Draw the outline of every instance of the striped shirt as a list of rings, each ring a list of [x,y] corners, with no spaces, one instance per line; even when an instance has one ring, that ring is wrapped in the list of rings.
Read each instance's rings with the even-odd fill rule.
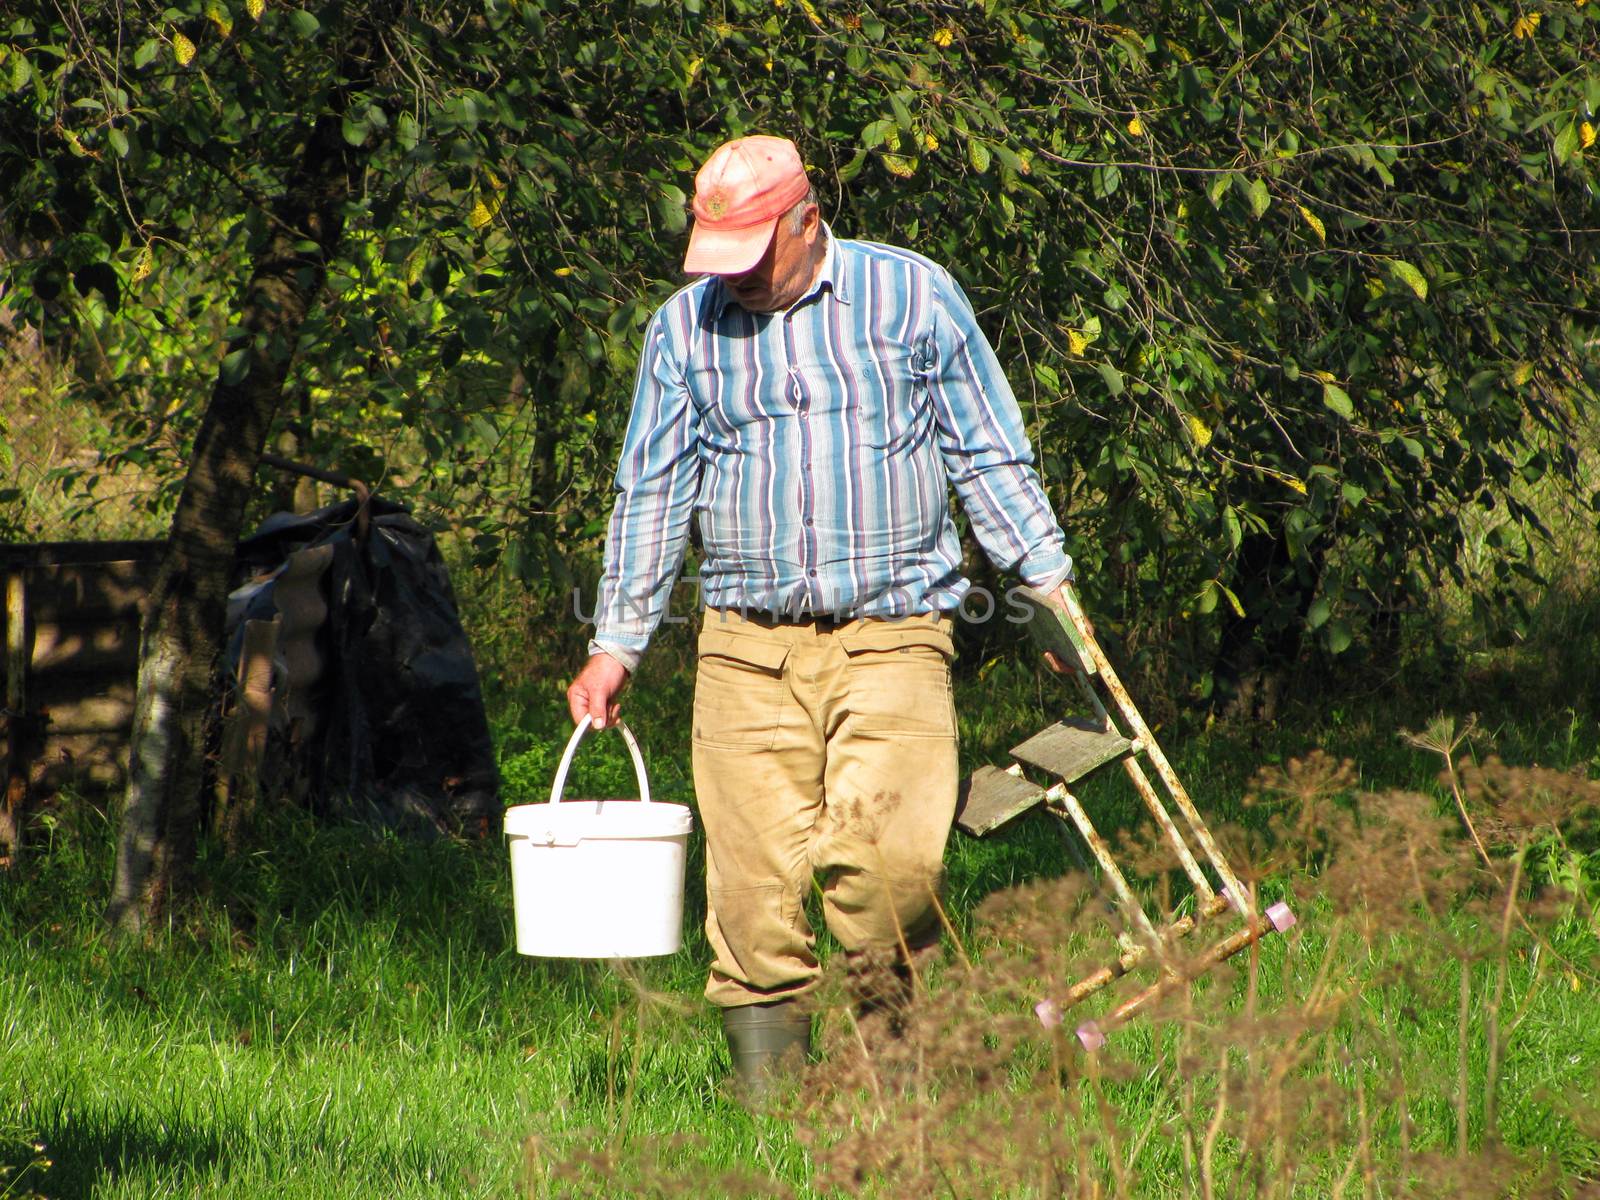
[[[945,269],[908,250],[829,236],[820,274],[808,292],[784,313],[751,313],[712,276],[683,287],[654,314],[646,333],[630,420],[619,463],[591,651],[603,650],[633,670],[665,611],[681,562],[692,516],[701,533],[700,600],[707,606],[768,612],[890,617],[957,608],[968,587],[947,493],[953,483],[981,545],[996,566],[1045,591],[1056,587],[1072,570],[1061,530],[1041,487],[1015,396],[961,289]]]

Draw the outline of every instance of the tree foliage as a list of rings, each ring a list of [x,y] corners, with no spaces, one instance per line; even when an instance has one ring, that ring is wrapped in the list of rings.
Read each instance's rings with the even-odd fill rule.
[[[466,530],[480,557],[552,586],[594,553],[643,321],[679,280],[686,187],[707,150],[726,137],[759,130],[793,135],[815,169],[836,231],[913,246],[950,265],[975,299],[1032,419],[1044,471],[1098,612],[1232,652],[1256,642],[1287,652],[1306,629],[1336,654],[1370,623],[1459,575],[1465,543],[1486,529],[1500,586],[1485,609],[1509,617],[1538,517],[1519,499],[1518,483],[1577,473],[1573,423],[1593,384],[1597,16],[1591,4],[1201,3],[834,3],[823,0],[687,0],[683,4],[418,1],[387,21],[384,64],[339,119],[368,166],[320,301],[291,347],[286,420],[306,424],[306,452],[399,491]],[[225,314],[270,226],[269,202],[302,123],[327,110],[356,3],[181,0],[169,5],[41,6],[5,26],[0,122],[23,133],[0,160],[7,228],[7,303],[79,360],[85,390],[127,414],[124,455],[179,471],[214,375],[238,370]]]

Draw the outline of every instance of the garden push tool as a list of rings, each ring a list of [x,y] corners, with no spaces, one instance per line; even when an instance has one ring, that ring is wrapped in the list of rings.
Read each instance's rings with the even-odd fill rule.
[[[1297,920],[1286,904],[1278,902],[1258,914],[1253,895],[1241,883],[1099,645],[1070,584],[1059,591],[1064,608],[1033,589],[1020,588],[1013,594],[1031,610],[1028,626],[1036,641],[1074,671],[1072,677],[1093,715],[1060,720],[1010,750],[1016,762],[1006,768],[982,766],[965,783],[956,821],[964,831],[980,838],[1037,805],[1078,829],[1131,928],[1118,959],[1076,981],[1062,996],[1041,1001],[1034,1011],[1048,1028],[1060,1025],[1065,1011],[1148,960],[1162,964],[1162,977],[1097,1020],[1080,1024],[1075,1034],[1088,1051],[1101,1047],[1108,1032],[1190,978],[1271,934],[1289,929]],[[1078,780],[1111,763],[1120,762],[1194,889],[1195,910],[1158,929],[1138,901],[1107,845],[1071,788]],[[1244,924],[1208,948],[1180,974],[1164,961],[1166,944],[1231,911],[1242,917]],[[1054,777],[1048,785],[1032,781],[1025,767]],[[1146,762],[1166,795],[1166,802],[1145,769]],[[1176,808],[1183,824],[1174,819],[1167,802]],[[1216,885],[1201,864],[1202,859],[1216,877]]]

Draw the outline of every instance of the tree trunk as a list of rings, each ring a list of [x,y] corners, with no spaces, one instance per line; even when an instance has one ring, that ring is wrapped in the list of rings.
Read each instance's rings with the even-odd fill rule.
[[[1214,707],[1232,719],[1275,721],[1289,675],[1302,649],[1305,619],[1316,593],[1321,569],[1321,552],[1314,552],[1308,561],[1295,562],[1281,533],[1251,533],[1242,540],[1235,562],[1234,587],[1245,611],[1242,616],[1225,610],[1214,670]]]
[[[298,329],[325,281],[326,266],[342,237],[342,207],[358,193],[365,152],[346,143],[340,131],[345,98],[369,80],[377,39],[370,23],[353,29],[340,75],[347,81],[314,124],[270,216],[271,235],[256,258],[236,324],[243,332],[229,344],[229,352],[247,354],[248,370],[238,379],[224,365],[194,443],[189,471],[174,516],[168,546],[144,613],[127,794],[121,821],[109,920],[118,931],[137,932],[148,926],[174,890],[181,889],[192,864],[200,820],[206,734],[223,635],[231,564],[261,453],[282,396]]]

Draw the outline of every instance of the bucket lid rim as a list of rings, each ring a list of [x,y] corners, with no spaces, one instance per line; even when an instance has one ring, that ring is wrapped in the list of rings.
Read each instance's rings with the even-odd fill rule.
[[[509,836],[528,836],[548,832],[575,840],[626,840],[632,838],[677,836],[688,833],[693,828],[693,815],[688,805],[665,802],[640,803],[636,800],[618,801],[566,801],[558,803],[544,802],[508,807],[503,814],[503,832]]]

